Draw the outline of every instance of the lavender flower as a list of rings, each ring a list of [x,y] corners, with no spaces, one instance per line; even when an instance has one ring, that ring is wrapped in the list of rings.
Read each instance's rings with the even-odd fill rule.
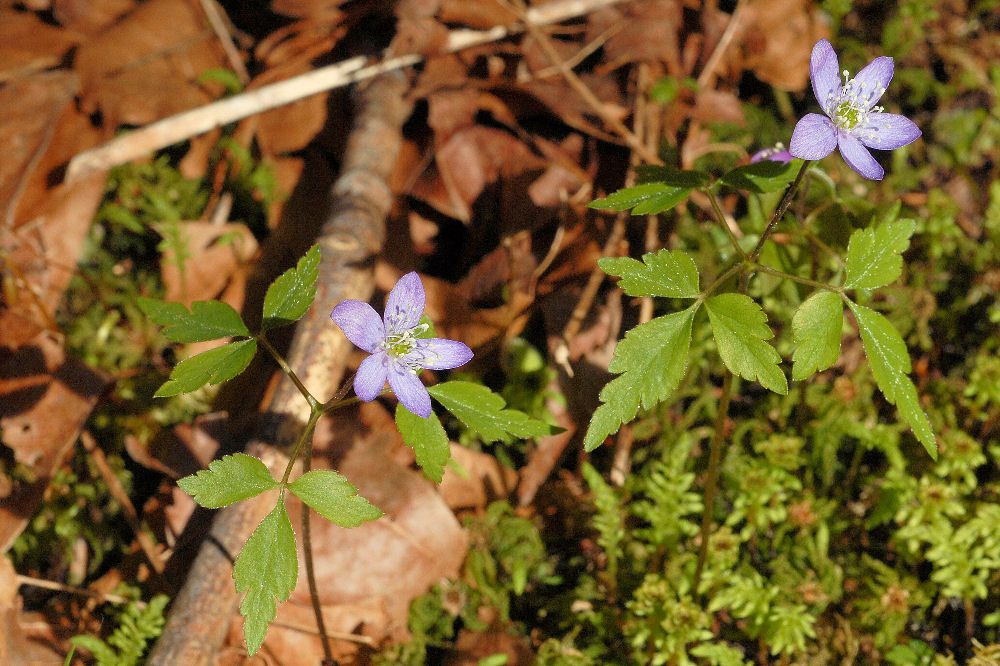
[[[883,95],[893,75],[893,58],[884,56],[878,57],[861,70],[852,81],[844,70],[844,85],[840,84],[839,62],[831,44],[826,40],[820,40],[813,48],[810,61],[810,76],[815,96],[826,115],[810,113],[799,120],[793,132],[789,149],[793,156],[808,160],[822,159],[837,148],[849,166],[864,178],[881,180],[885,172],[866,148],[892,150],[907,145],[921,135],[920,129],[905,116],[883,112],[883,108],[874,104]]]
[[[368,303],[352,299],[344,300],[335,307],[330,316],[351,342],[371,355],[361,362],[354,380],[354,391],[362,401],[371,401],[378,395],[387,381],[400,402],[411,412],[425,418],[431,415],[430,395],[417,376],[420,369],[450,369],[463,365],[472,358],[473,352],[463,343],[447,339],[416,337],[427,330],[428,325],[419,323],[425,307],[425,293],[417,273],[411,271],[399,280],[388,295],[383,319]]]
[[[783,143],[778,142],[775,146],[762,149],[754,153],[750,158],[750,163],[757,163],[761,161],[775,161],[787,164],[795,157],[784,147]]]

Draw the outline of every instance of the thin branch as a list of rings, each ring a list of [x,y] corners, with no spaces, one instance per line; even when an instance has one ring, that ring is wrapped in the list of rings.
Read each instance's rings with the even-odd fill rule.
[[[72,180],[88,172],[107,169],[130,161],[222,126],[308,97],[422,62],[425,57],[420,54],[408,54],[370,65],[367,57],[359,56],[276,83],[252,90],[154,122],[140,129],[120,136],[102,145],[76,155],[68,165],[66,180]],[[528,9],[524,16],[529,26],[535,26],[555,23],[583,15],[625,0],[563,0]],[[443,51],[450,53],[500,40],[525,30],[524,24],[518,23],[483,31],[464,29],[451,31]]]

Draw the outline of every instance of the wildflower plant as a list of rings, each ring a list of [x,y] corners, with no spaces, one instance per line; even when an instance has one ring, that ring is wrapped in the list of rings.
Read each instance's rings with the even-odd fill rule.
[[[344,476],[333,470],[311,470],[291,480],[293,468],[306,454],[318,417],[361,400],[370,402],[383,394],[386,381],[399,399],[395,419],[404,441],[415,449],[416,460],[428,477],[440,483],[450,456],[448,435],[431,407],[431,396],[485,441],[545,436],[553,427],[507,407],[503,399],[482,385],[463,381],[447,381],[426,389],[419,378],[420,369],[449,369],[463,365],[474,356],[470,348],[459,341],[428,337],[432,324],[422,320],[425,294],[417,273],[406,274],[388,294],[384,319],[368,304],[345,299],[330,315],[352,342],[371,354],[333,397],[324,403],[312,395],[266,337],[272,329],[295,322],[307,312],[315,297],[321,254],[317,245],[270,285],[265,297],[261,330],[253,335],[232,306],[218,301],[195,301],[190,310],[182,304],[139,298],[140,306],[172,342],[197,342],[226,338],[232,341],[179,362],[155,395],[165,397],[193,391],[231,379],[244,370],[262,346],[299,388],[312,413],[292,451],[282,477],[277,480],[260,459],[239,452],[212,462],[207,469],[179,480],[178,485],[205,508],[219,508],[277,489],[275,508],[262,520],[235,559],[233,574],[237,590],[246,593],[240,605],[247,648],[251,655],[258,650],[275,615],[277,602],[286,600],[297,583],[298,571],[295,536],[284,504],[289,491],[324,518],[344,528],[379,519],[383,512],[366,500]],[[311,549],[307,541],[303,545],[308,575],[312,575]],[[347,397],[353,386],[356,398]]]
[[[725,607],[733,617],[750,618],[776,654],[792,654],[814,635],[811,621],[794,600],[737,590],[723,579],[709,555],[710,544],[747,542],[786,517],[770,508],[802,489],[796,476],[781,466],[798,466],[795,439],[775,439],[769,454],[782,464],[747,465],[746,483],[757,483],[757,498],[750,493],[713,540],[713,509],[726,436],[725,421],[739,378],[781,396],[789,393],[789,382],[768,316],[751,288],[758,276],[791,284],[795,302],[790,305],[791,381],[800,382],[836,364],[845,328],[860,338],[875,383],[931,457],[937,460],[937,439],[912,381],[908,345],[889,319],[878,311],[879,290],[898,281],[916,223],[900,216],[899,204],[852,232],[842,257],[811,233],[804,197],[794,211],[805,240],[833,259],[808,277],[773,266],[770,241],[804,182],[812,178],[834,186],[814,163],[838,148],[849,166],[866,179],[881,179],[885,172],[867,149],[896,149],[922,135],[914,122],[876,106],[893,76],[893,59],[881,56],[841,85],[838,59],[830,43],[823,39],[813,48],[810,69],[813,90],[824,114],[809,113],[797,123],[788,148],[764,149],[747,164],[719,174],[657,166],[641,167],[638,184],[593,202],[591,208],[651,216],[669,211],[697,191],[709,201],[724,242],[720,266],[700,266],[685,249],[664,249],[640,257],[604,257],[597,263],[628,296],[667,299],[681,307],[630,329],[619,343],[608,369],[618,375],[603,388],[582,443],[591,452],[644,410],[670,399],[686,375],[694,333],[710,333],[724,370],[710,446],[703,498],[688,491],[695,478],[666,463],[654,473],[677,483],[650,481],[646,493],[650,499],[676,497],[688,514],[702,513],[701,522],[650,520],[650,533],[663,548],[699,533],[699,550],[690,581],[653,572],[644,580],[632,614],[641,619],[628,627],[628,640],[638,654],[659,651],[682,664],[688,650],[715,663],[738,663],[739,657],[723,642],[711,642],[710,613]],[[235,561],[236,588],[247,593],[241,605],[248,651],[256,653],[276,612],[276,602],[286,600],[297,580],[296,543],[283,500],[289,491],[330,521],[349,528],[383,515],[335,470],[314,470],[290,480],[294,463],[302,456],[319,416],[344,406],[388,394],[385,383],[398,400],[394,421],[427,477],[439,482],[450,456],[448,438],[430,398],[487,442],[549,435],[554,428],[506,405],[503,398],[478,383],[449,381],[426,387],[420,379],[421,369],[456,369],[472,358],[472,351],[462,342],[435,337],[423,313],[425,294],[416,272],[404,275],[389,294],[382,317],[369,304],[346,299],[330,315],[350,341],[369,354],[354,375],[326,403],[312,396],[268,341],[268,331],[302,318],[314,299],[321,250],[316,246],[270,286],[264,301],[262,330],[253,334],[231,306],[214,301],[184,305],[141,299],[141,307],[175,343],[229,338],[233,341],[178,363],[156,396],[169,396],[229,380],[245,369],[261,346],[274,357],[310,405],[311,415],[279,481],[260,460],[244,454],[229,455],[178,483],[203,506],[214,509],[278,489],[274,510],[261,522]],[[613,579],[626,529],[616,496],[595,468],[585,463],[582,475],[599,500],[601,547],[606,551]],[[720,192],[740,192],[759,209],[772,209],[758,229],[734,229],[719,205]],[[656,610],[665,603],[685,613],[681,632],[665,633]],[[703,606],[696,599],[714,587],[717,595]],[[312,554],[306,542],[303,551],[308,565]],[[984,527],[996,516],[983,514]]]

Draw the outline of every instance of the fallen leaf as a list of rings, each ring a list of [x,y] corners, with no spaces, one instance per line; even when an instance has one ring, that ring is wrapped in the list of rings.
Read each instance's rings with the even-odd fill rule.
[[[747,4],[747,16],[740,30],[742,49],[733,49],[730,58],[740,60],[735,66],[736,70],[749,69],[762,81],[790,91],[804,90],[809,80],[809,59],[813,45],[821,38],[829,37],[830,31],[828,24],[823,20],[821,8],[809,0],[771,0]]]
[[[205,25],[205,19],[198,2],[190,0],[149,0],[138,5],[135,10],[103,32],[81,45],[76,54],[74,65],[82,80],[81,108],[87,113],[102,112],[106,128],[115,128],[123,124],[142,125],[211,102],[214,96],[207,91],[213,89],[221,93],[219,84],[202,84],[197,80],[206,70],[226,66],[224,55],[216,37]]]
[[[3,445],[10,449],[15,460],[28,468],[34,481],[15,483],[12,494],[0,501],[0,552],[5,552],[21,532],[37,509],[49,480],[71,451],[86,420],[108,383],[105,376],[66,354],[60,343],[52,335],[9,309],[0,310],[0,402],[0,427]]]
[[[450,465],[446,467],[439,489],[446,504],[452,509],[484,509],[489,502],[509,498],[517,482],[517,474],[513,469],[501,465],[494,456],[469,449],[457,444],[451,443],[451,454],[454,463],[464,474],[460,474]]]
[[[52,7],[53,16],[62,26],[87,34],[96,33],[115,22],[118,18],[132,10],[135,5],[135,0],[53,0]]]
[[[63,58],[68,50],[81,41],[82,35],[74,31],[46,24],[36,14],[8,9],[0,9],[0,82],[22,77],[31,72],[38,71],[57,66]],[[5,112],[14,107],[4,106]]]

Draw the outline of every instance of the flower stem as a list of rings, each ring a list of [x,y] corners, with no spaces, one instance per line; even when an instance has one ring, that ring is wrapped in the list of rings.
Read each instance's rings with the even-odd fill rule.
[[[310,517],[311,511],[308,504],[302,501],[302,534],[304,561],[311,602],[324,653],[323,665],[331,665],[336,664],[329,641],[322,612],[315,575],[313,551],[311,543],[311,528]],[[307,473],[311,467],[312,446],[310,440],[305,443],[303,454],[303,473]]]
[[[768,274],[802,284],[837,293],[843,293],[842,289],[829,284],[801,277],[781,271],[756,263],[750,266],[754,271]]]
[[[692,586],[693,591],[697,593],[707,557],[713,513],[712,509],[714,504],[718,484],[719,470],[722,454],[724,429],[732,394],[733,374],[726,368],[718,409],[715,420],[713,434],[710,444],[709,459],[705,487],[703,512],[700,530],[700,540],[698,558]]]
[[[713,514],[713,507],[718,487],[719,469],[721,463],[725,425],[732,396],[733,373],[726,368],[710,446],[708,468],[706,473],[704,503],[700,535],[699,553],[693,580],[693,590],[697,593],[707,558]],[[738,270],[742,270],[737,292],[745,295],[748,289],[750,276],[754,270],[775,274],[800,282],[804,279],[756,264],[760,251],[787,209],[811,162],[805,160],[795,179],[786,191],[754,249],[742,262],[730,268],[703,293],[703,297],[711,292],[715,287]],[[809,280],[804,283],[827,289],[838,290],[829,286]]]
[[[794,194],[801,182],[811,162],[807,159],[803,163],[796,177],[790,186],[786,191],[782,199],[773,214],[771,219],[765,229],[752,252],[748,256],[749,261],[756,262],[763,246],[779,221],[790,204]]]
[[[739,240],[728,223],[715,195],[711,188],[705,187],[702,191],[707,195],[718,222],[728,235],[733,247],[741,259],[746,260],[747,256],[739,243]]]
[[[264,348],[270,353],[284,373],[288,376],[309,404],[312,409],[319,405],[318,401],[305,386],[283,357],[261,332],[256,338]]]

